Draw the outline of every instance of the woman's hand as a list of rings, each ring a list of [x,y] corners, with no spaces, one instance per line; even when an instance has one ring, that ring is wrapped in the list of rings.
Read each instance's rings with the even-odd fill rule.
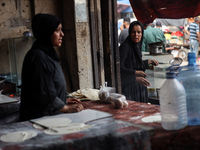
[[[150,86],[150,82],[143,77],[136,77],[136,83],[137,81],[140,85],[141,84],[146,87],[149,86]]]
[[[135,71],[135,75],[138,77],[146,77],[147,75],[145,72],[141,71]]]
[[[156,60],[148,60],[148,64],[150,65],[151,64],[154,66],[156,66],[160,63]]]
[[[85,108],[81,105],[83,104],[73,104],[71,105],[65,105],[62,109],[58,110],[61,112],[68,113],[72,113],[81,111]]]
[[[75,104],[80,103],[82,102],[78,99],[74,98],[68,98],[67,101],[68,104]]]

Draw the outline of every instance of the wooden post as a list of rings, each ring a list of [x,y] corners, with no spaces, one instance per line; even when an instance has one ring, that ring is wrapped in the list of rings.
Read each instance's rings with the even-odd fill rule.
[[[64,0],[63,3],[63,31],[65,35],[64,40],[65,40],[63,46],[64,46],[63,57],[63,62],[62,60],[63,66],[62,64],[65,75],[65,77],[67,84],[67,91],[70,92],[79,89],[79,85],[78,68],[77,48],[76,43],[76,38],[75,19],[75,13],[74,8],[75,10],[74,1],[75,0]],[[64,8],[66,7],[67,9]]]
[[[101,15],[101,11],[100,0],[89,0],[89,11],[90,19],[91,43],[93,62],[94,86],[96,88],[98,88],[105,83],[104,64],[103,48],[102,33],[102,26]]]
[[[101,0],[102,19],[103,41],[104,55],[105,79],[108,83],[108,86],[111,86],[116,88],[117,92],[121,93],[121,88],[120,71],[119,56],[118,43],[117,24],[117,5],[115,0]]]

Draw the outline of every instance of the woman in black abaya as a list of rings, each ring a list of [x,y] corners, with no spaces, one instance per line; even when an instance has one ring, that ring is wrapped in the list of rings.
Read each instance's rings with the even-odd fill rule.
[[[33,119],[45,116],[54,115],[62,113],[67,113],[78,112],[84,109],[82,105],[81,106],[81,101],[77,99],[68,97],[66,90],[66,84],[63,72],[61,67],[59,58],[54,48],[55,47],[59,47],[61,46],[64,35],[62,31],[62,21],[55,16],[48,14],[38,14],[33,17],[32,22],[32,29],[34,36],[36,40],[33,44],[31,49],[27,53],[24,59],[22,71],[22,89],[21,93],[20,114],[20,119],[21,121]],[[71,103],[73,105],[67,105]]]
[[[126,95],[127,100],[131,100],[145,103],[148,102],[148,98],[147,87],[148,86],[150,85],[149,81],[145,79],[146,76],[145,69],[149,68],[150,64],[154,65],[158,65],[158,61],[154,60],[142,60],[142,52],[141,52],[143,37],[144,30],[143,25],[140,21],[135,21],[130,24],[129,31],[129,35],[126,39],[120,46],[120,66],[121,72],[122,90],[122,94]]]

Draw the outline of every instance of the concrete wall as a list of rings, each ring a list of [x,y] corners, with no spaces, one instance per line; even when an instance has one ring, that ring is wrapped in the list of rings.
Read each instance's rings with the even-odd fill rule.
[[[30,31],[31,33],[31,19],[34,14],[39,13],[49,13],[57,15],[58,17],[62,17],[61,16],[62,9],[58,9],[63,6],[61,6],[62,0],[32,0],[34,1],[26,0],[0,0],[0,17],[1,15],[0,24],[0,75],[6,75],[14,71],[15,73],[15,70],[13,70],[15,61],[16,61],[17,67],[16,69],[21,69],[21,66],[23,59],[22,53],[24,56],[25,54],[30,48],[32,44],[32,42],[27,42],[27,40],[22,39],[24,31]],[[14,48],[16,51],[16,56],[20,56],[15,59],[14,61]]]
[[[93,83],[93,79],[92,60],[91,48],[90,37],[89,20],[88,9],[88,5],[86,0],[75,0],[75,11],[76,23],[75,21],[76,27],[77,51],[78,61],[78,65],[79,81],[79,85],[80,89],[87,88],[94,88]]]
[[[29,31],[30,29],[30,22],[31,10],[30,1],[28,0],[23,0],[23,2],[22,4],[21,2],[22,0],[17,0],[19,1],[13,0],[0,0],[0,17],[1,15],[0,24],[0,74],[5,74],[10,72],[9,69],[9,57],[8,44],[6,40],[8,38],[20,37],[22,36],[24,31]]]
[[[30,30],[30,26],[31,8],[30,1],[28,0],[0,0],[0,17],[1,15],[0,24],[0,41],[3,39],[9,38],[18,37],[22,36],[24,31]]]
[[[53,14],[64,21],[63,24],[63,29],[65,33],[65,38],[62,48],[56,49],[61,58],[61,62],[69,89],[68,91],[75,90],[82,88],[93,88],[93,76],[92,61],[90,41],[90,33],[87,1],[85,0],[31,0],[0,0],[0,17],[1,15],[0,24],[0,75],[10,74],[11,73],[21,75],[21,70],[23,59],[27,51],[31,48],[33,40],[29,42],[23,38],[23,34],[26,30],[31,32],[31,19],[34,14],[41,13],[48,13]],[[71,43],[75,42],[74,45],[69,48],[65,43]],[[20,84],[19,78],[14,80]],[[73,27],[68,29],[69,24]],[[72,59],[75,54],[76,59]],[[75,41],[71,41],[73,38]],[[69,36],[73,35],[73,37]]]

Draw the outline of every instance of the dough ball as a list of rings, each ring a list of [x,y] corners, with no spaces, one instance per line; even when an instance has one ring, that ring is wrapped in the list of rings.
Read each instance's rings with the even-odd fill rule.
[[[105,91],[106,92],[103,92],[99,93],[99,99],[105,101],[109,95],[109,93]]]
[[[115,99],[112,97],[108,97],[107,100],[108,103],[114,103]]]
[[[99,98],[101,102],[106,102],[107,103],[108,102],[107,98],[109,97],[109,92],[108,91],[104,91],[99,93]]]
[[[117,99],[114,101],[115,108],[122,108],[123,106],[123,102],[121,100]]]
[[[123,107],[128,107],[128,103],[125,99],[125,101],[123,101]]]

